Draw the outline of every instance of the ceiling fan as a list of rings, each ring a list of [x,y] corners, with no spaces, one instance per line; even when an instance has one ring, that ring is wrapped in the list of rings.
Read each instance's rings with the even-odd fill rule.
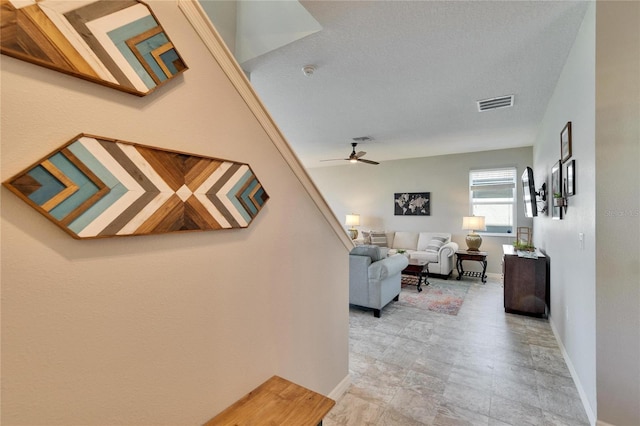
[[[368,164],[376,165],[380,164],[378,162],[360,158],[367,154],[363,150],[356,153],[355,149],[357,145],[357,142],[350,143],[353,148],[351,153],[348,158],[335,159],[319,160],[322,161],[330,161],[345,160],[354,163],[360,162]],[[354,138],[354,140],[370,140],[369,138],[363,139],[365,138]]]

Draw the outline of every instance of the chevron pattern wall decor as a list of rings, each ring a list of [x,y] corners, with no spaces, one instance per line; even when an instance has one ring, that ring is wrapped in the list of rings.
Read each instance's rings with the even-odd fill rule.
[[[0,51],[4,54],[39,65],[140,96],[146,95],[173,77],[185,71],[187,67],[167,35],[147,5],[137,0],[0,0]]]
[[[60,148],[2,184],[72,236],[79,239],[189,231],[213,230],[248,227],[269,198],[258,179],[247,164],[177,152],[81,133]]]

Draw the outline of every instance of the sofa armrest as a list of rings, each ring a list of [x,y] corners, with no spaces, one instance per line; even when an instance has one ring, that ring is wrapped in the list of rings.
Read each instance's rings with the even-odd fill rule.
[[[371,264],[368,271],[369,279],[380,280],[399,273],[408,266],[408,258],[402,255],[396,254]]]
[[[368,305],[370,298],[369,289],[368,268],[371,264],[371,259],[369,256],[351,255],[349,257],[349,303],[365,306]]]
[[[349,256],[350,271],[350,275],[357,277],[367,276],[369,267],[372,263],[371,258],[367,256],[353,255]]]
[[[440,249],[438,253],[439,260],[440,259],[442,259],[446,257],[449,258],[453,256],[458,249],[459,247],[457,243],[451,241],[443,245]]]

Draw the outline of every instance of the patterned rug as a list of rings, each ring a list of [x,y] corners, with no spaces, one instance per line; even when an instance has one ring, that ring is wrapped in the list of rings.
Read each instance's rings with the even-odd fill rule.
[[[413,277],[402,275],[402,289],[398,303],[420,309],[424,309],[440,313],[452,315],[457,315],[459,310],[463,303],[469,288],[471,284],[452,279],[444,280],[433,278],[429,278],[430,285],[426,286],[422,284],[422,292],[417,292],[416,286],[418,281]]]

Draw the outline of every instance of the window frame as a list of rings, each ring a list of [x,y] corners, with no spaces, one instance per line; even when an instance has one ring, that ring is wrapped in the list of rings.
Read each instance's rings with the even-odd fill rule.
[[[497,167],[475,168],[469,170],[469,215],[473,215],[474,207],[476,205],[488,204],[495,205],[511,205],[511,213],[512,217],[511,232],[475,231],[479,234],[485,236],[511,237],[515,237],[515,231],[517,228],[518,198],[518,171],[516,166],[506,166],[502,167]],[[495,187],[502,186],[512,186],[513,196],[513,201],[509,202],[500,202],[474,203],[473,198],[473,174],[480,172],[500,172],[503,171],[512,171],[512,183],[499,184],[495,184]]]

